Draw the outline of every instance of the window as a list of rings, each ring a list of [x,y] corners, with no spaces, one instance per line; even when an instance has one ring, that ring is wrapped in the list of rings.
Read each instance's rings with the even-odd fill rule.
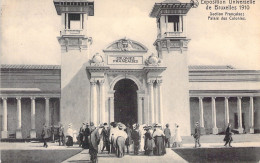
[[[68,28],[71,29],[80,29],[80,14],[69,14],[68,17]]]
[[[168,23],[171,25],[174,32],[178,32],[181,31],[180,28],[179,15],[171,15],[169,16],[168,17]]]

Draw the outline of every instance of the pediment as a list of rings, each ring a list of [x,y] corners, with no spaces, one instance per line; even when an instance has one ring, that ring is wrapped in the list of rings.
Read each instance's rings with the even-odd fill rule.
[[[105,52],[125,52],[123,51],[130,52],[147,52],[148,49],[145,46],[138,42],[130,39],[124,38],[119,40],[118,40],[112,43],[103,50]]]

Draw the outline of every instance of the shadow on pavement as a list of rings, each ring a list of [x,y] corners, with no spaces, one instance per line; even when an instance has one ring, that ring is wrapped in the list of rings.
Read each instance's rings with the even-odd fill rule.
[[[240,161],[247,162],[259,162],[260,158],[260,147],[235,147],[231,148],[181,148],[171,149],[184,159],[189,162],[236,162]]]

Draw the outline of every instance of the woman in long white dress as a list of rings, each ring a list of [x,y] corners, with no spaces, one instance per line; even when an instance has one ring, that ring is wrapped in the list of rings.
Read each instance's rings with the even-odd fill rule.
[[[139,128],[141,133],[141,137],[140,146],[140,151],[143,152],[144,150],[145,139],[145,135],[146,131],[144,129],[145,125],[146,126],[148,125],[144,124],[139,126],[141,127]]]
[[[179,125],[175,124],[174,135],[175,148],[176,147],[181,147],[182,143],[182,139],[179,132]]]

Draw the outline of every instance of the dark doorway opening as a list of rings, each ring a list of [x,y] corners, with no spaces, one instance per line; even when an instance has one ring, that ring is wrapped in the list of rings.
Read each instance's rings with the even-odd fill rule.
[[[114,120],[117,122],[121,122],[125,124],[129,123],[130,124],[136,123],[137,121],[137,92],[138,88],[134,81],[133,81],[129,79],[123,79],[119,81],[118,81],[115,86],[114,88],[115,92],[114,97]]]
[[[234,113],[234,120],[235,124],[234,125],[235,129],[238,129],[239,125],[237,124],[239,123],[238,120],[238,114],[236,113]],[[242,113],[242,126],[245,130],[245,113]]]

